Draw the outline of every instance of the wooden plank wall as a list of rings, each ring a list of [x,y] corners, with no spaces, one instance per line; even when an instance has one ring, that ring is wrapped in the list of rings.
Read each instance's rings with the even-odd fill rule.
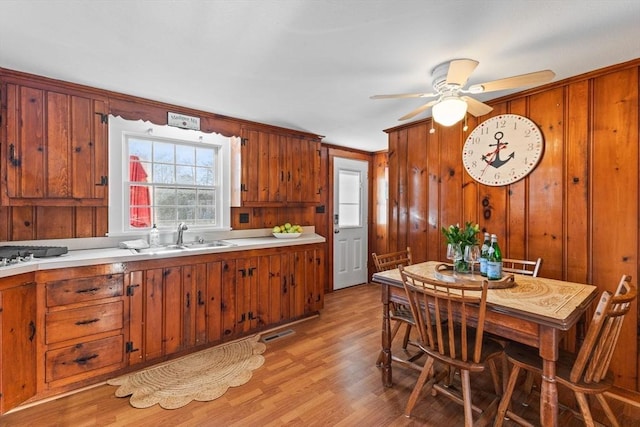
[[[639,59],[632,61],[489,102],[495,108],[488,116],[477,119],[469,117],[469,129],[465,134],[461,124],[448,128],[436,126],[436,133],[430,134],[430,119],[387,130],[389,137],[389,205],[388,250],[395,250],[410,244],[416,261],[431,259],[444,260],[444,239],[439,229],[443,226],[468,221],[478,222],[482,228],[496,234],[506,256],[517,258],[543,258],[540,276],[594,284],[601,290],[614,290],[623,274],[631,275],[637,284],[639,275],[638,253],[640,228],[638,199],[639,193]],[[540,127],[545,139],[545,149],[541,162],[527,178],[508,186],[492,187],[479,184],[468,176],[461,162],[462,148],[468,134],[481,121],[504,112],[527,116]],[[612,363],[617,385],[629,390],[638,390],[638,311],[636,303],[625,323],[620,342]],[[572,337],[564,344],[574,346]]]

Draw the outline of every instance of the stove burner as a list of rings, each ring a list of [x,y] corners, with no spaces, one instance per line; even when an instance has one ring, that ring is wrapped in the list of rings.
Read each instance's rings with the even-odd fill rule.
[[[29,254],[25,256],[15,256],[7,258],[0,258],[0,267],[8,266],[18,264],[24,262],[34,261],[34,256],[33,254]]]

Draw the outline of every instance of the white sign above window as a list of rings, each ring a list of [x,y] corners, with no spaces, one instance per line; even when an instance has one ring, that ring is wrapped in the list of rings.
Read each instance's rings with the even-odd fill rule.
[[[168,112],[168,125],[185,129],[200,130],[200,118],[196,117],[188,116],[176,113]]]

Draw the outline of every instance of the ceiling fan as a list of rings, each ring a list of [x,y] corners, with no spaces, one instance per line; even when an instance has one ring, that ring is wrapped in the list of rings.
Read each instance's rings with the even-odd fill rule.
[[[435,92],[427,93],[418,93],[377,95],[371,96],[371,99],[412,98],[437,98],[417,108],[400,118],[400,121],[410,119],[432,107],[432,115],[434,121],[444,126],[450,126],[462,120],[468,112],[474,116],[481,116],[493,111],[492,107],[465,94],[477,94],[509,89],[525,86],[545,83],[553,79],[555,73],[549,69],[473,85],[464,90],[468,78],[478,65],[478,61],[470,59],[457,59],[437,65],[431,73],[433,78],[432,85]]]

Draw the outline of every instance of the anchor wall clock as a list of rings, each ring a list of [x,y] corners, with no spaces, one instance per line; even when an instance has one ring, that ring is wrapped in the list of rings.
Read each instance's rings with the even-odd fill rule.
[[[505,114],[490,118],[477,126],[471,133],[464,144],[463,153],[463,164],[470,176],[477,181],[488,186],[499,186],[511,184],[523,178],[535,168],[542,156],[544,144],[541,132],[534,122],[523,116],[512,114]]]

